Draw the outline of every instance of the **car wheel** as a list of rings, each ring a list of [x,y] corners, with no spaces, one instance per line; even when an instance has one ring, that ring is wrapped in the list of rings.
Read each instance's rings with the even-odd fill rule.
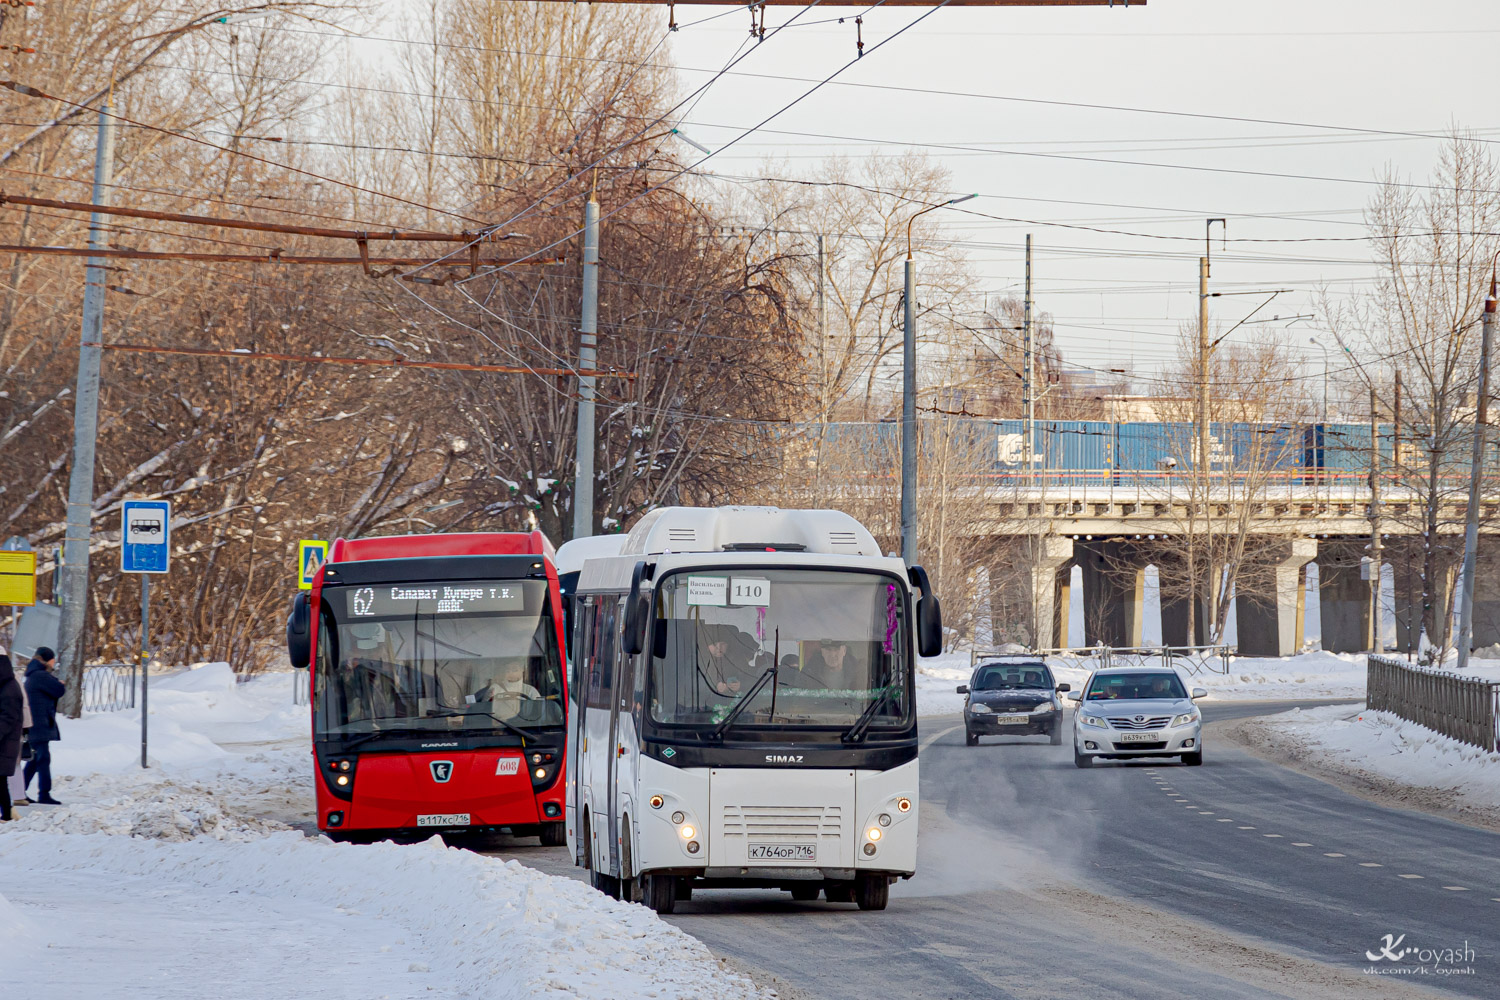
[[[979,735],[971,731],[966,731],[966,746],[974,746],[978,745],[979,739]]]
[[[889,896],[889,879],[883,875],[860,875],[855,885],[855,901],[860,910],[886,910]]]
[[[1050,732],[1050,741],[1051,745],[1057,746],[1062,744],[1061,722],[1057,722],[1052,725]]]
[[[1190,766],[1199,766],[1203,763],[1202,751],[1181,754],[1182,764]]]
[[[1079,768],[1088,768],[1092,766],[1093,761],[1092,757],[1081,753],[1075,746],[1074,758],[1075,766]]]

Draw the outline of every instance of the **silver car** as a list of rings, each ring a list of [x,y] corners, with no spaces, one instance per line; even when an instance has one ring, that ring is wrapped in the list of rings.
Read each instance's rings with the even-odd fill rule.
[[[1203,758],[1201,713],[1192,700],[1208,695],[1205,689],[1194,687],[1189,695],[1176,671],[1170,668],[1120,667],[1096,670],[1081,691],[1069,692],[1068,698],[1076,702],[1073,729],[1075,766],[1089,768],[1096,759],[1179,756],[1185,765],[1201,765]]]

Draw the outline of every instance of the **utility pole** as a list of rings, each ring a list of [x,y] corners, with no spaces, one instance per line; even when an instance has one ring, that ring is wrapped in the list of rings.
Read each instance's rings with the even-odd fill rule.
[[[1381,638],[1381,572],[1383,551],[1380,512],[1380,488],[1381,464],[1377,392],[1372,382],[1370,392],[1371,459],[1369,482],[1371,496],[1368,514],[1371,526],[1369,566],[1369,621],[1367,629],[1367,649],[1377,653],[1383,652]]]
[[[1208,286],[1211,253],[1210,234],[1212,225],[1216,222],[1227,228],[1226,220],[1220,218],[1205,220],[1205,254],[1199,261],[1198,372],[1197,430],[1198,436],[1197,477],[1202,484],[1202,493],[1197,503],[1204,511],[1204,587],[1209,618],[1202,626],[1205,638],[1209,635],[1210,623],[1217,620],[1217,587],[1212,579],[1212,548],[1207,538],[1210,527],[1209,500],[1211,489],[1210,411],[1209,404],[1209,367],[1211,348],[1208,325]],[[1194,630],[1197,594],[1190,594],[1188,616],[1190,645],[1196,641]],[[1196,518],[1196,513],[1190,509],[1189,518]],[[1190,571],[1190,578],[1197,575]]]
[[[1032,315],[1032,239],[1029,233],[1025,236],[1025,275],[1023,309],[1023,402],[1025,417],[1023,456],[1026,467],[1026,482],[1032,490],[1035,486],[1035,407],[1036,396],[1035,377],[1035,362]]]
[[[1459,636],[1457,646],[1459,671],[1467,668],[1472,642],[1473,619],[1479,514],[1488,405],[1488,371],[1496,314],[1497,284],[1492,276],[1492,286],[1484,305],[1477,391],[1477,409],[1474,423],[1468,504],[1466,521]]]
[[[901,556],[908,566],[916,565],[917,553],[916,484],[917,477],[916,372],[914,280],[914,262],[909,251],[904,268],[904,315],[901,478]]]
[[[826,353],[827,317],[825,282],[826,271],[824,235],[820,232],[816,238],[818,269],[817,293],[818,297],[818,342],[819,418],[818,443],[816,457],[814,498],[816,504],[822,505],[823,462],[829,416],[829,391]]]
[[[103,314],[105,301],[106,263],[102,257],[90,257],[86,268],[83,313],[75,394],[74,441],[67,506],[64,548],[65,572],[61,613],[58,674],[68,688],[60,706],[70,718],[80,716],[86,628],[92,510],[94,489]],[[107,100],[99,113],[92,203],[102,206],[109,201],[112,184],[113,129]],[[104,214],[95,211],[90,218],[90,250],[104,250],[107,243]]]
[[[594,511],[595,409],[596,379],[593,375],[580,375],[575,452],[574,512],[572,538],[582,538],[593,534]],[[597,359],[598,273],[599,247],[599,206],[592,189],[585,207],[579,359],[580,371],[595,371]]]

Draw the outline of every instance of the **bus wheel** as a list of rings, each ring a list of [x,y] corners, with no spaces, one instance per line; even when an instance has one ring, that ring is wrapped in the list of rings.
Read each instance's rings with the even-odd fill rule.
[[[691,877],[680,877],[676,879],[676,897],[678,901],[687,901],[691,900],[693,890]]]
[[[674,912],[677,899],[677,877],[669,875],[647,873],[641,877],[643,903],[658,914],[670,914]]]
[[[564,846],[566,842],[566,830],[564,822],[548,822],[540,825],[539,838],[542,846],[555,847]]]
[[[855,900],[860,910],[882,910],[886,908],[889,896],[889,880],[883,875],[859,875],[855,888]]]

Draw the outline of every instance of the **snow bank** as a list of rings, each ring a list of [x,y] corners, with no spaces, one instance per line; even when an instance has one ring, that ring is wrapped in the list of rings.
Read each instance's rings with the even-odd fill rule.
[[[1206,671],[1197,674],[1178,668],[1186,687],[1204,687],[1212,699],[1251,700],[1338,698],[1364,698],[1366,683],[1365,654],[1340,654],[1311,652],[1284,658],[1234,657],[1227,675]],[[952,715],[960,712],[965,698],[954,689],[970,679],[970,652],[964,651],[919,660],[917,676],[917,700],[919,715]],[[1057,681],[1079,689],[1099,660],[1049,657],[1048,661]],[[1496,663],[1493,671],[1500,676],[1500,663]]]
[[[72,887],[81,877],[116,892],[163,886],[222,907],[217,935],[178,933],[160,942],[161,974],[199,978],[199,964],[214,965],[221,949],[257,949],[257,918],[275,921],[277,913],[321,914],[322,926],[312,929],[324,941],[309,957],[328,966],[299,969],[305,989],[317,987],[331,975],[351,976],[368,997],[413,990],[391,976],[395,968],[421,976],[421,988],[446,996],[524,998],[566,994],[579,997],[741,998],[759,995],[751,982],[725,972],[705,946],[640,906],[612,901],[580,882],[549,876],[523,866],[444,846],[437,837],[419,846],[343,846],[286,832],[237,844],[203,839],[176,844],[111,836],[20,832],[0,836],[0,863],[24,894],[50,882]],[[35,936],[51,947],[66,947],[73,922],[67,905],[33,914]],[[45,996],[55,970],[30,964],[6,969],[6,986],[21,996]],[[361,952],[377,950],[374,941],[347,932],[345,915],[379,923],[377,963],[365,972]],[[128,983],[100,966],[97,998],[131,995],[145,983]],[[262,961],[274,965],[287,959],[268,950]],[[267,995],[261,983],[247,995]]]
[[[1335,705],[1292,711],[1247,722],[1242,731],[1258,745],[1293,757],[1297,762],[1355,777],[1385,792],[1419,806],[1430,806],[1500,822],[1500,755],[1449,738],[1389,713],[1366,710],[1357,705]]]

